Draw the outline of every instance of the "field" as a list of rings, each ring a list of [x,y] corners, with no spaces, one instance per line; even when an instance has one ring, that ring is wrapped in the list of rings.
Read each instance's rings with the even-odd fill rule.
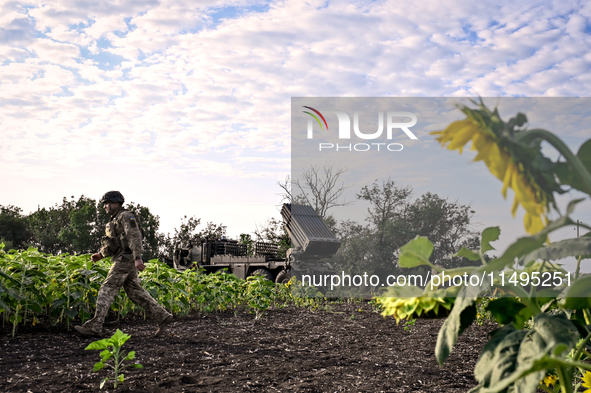
[[[493,325],[479,326],[475,324],[462,335],[452,355],[440,369],[433,353],[441,320],[417,319],[414,326],[397,325],[393,319],[381,317],[367,302],[324,303],[318,310],[293,306],[269,310],[258,320],[249,312],[194,313],[174,321],[168,334],[161,338],[151,338],[156,326],[151,321],[129,316],[122,322],[112,318],[105,328],[112,333],[118,328],[132,336],[123,348],[137,351],[137,359],[145,368],[126,370],[124,384],[116,391],[157,392],[465,392],[477,384],[472,369]],[[92,340],[60,327],[27,326],[12,338],[9,329],[5,329],[0,340],[0,392],[62,392],[99,391],[100,381],[107,375],[107,371],[92,372],[92,367],[99,359],[98,351],[84,351]],[[114,391],[111,386],[102,390]]]
[[[146,290],[176,317],[167,336],[152,339],[155,328],[126,296],[118,295],[111,307],[109,333],[117,330],[116,336],[132,335],[126,347],[144,367],[130,368],[119,391],[180,392],[292,391],[297,392],[465,392],[476,386],[476,392],[533,392],[572,393],[591,390],[591,276],[583,273],[581,262],[589,258],[591,247],[590,232],[578,237],[578,227],[591,230],[589,225],[576,221],[577,238],[549,242],[550,233],[575,225],[574,210],[584,199],[572,199],[565,209],[559,209],[554,196],[573,188],[591,196],[591,140],[586,141],[575,155],[563,141],[547,130],[526,128],[527,117],[522,113],[504,123],[497,112],[475,102],[478,108],[460,107],[467,117],[436,133],[441,146],[461,152],[469,140],[494,177],[503,182],[503,198],[510,187],[514,193],[512,215],[520,206],[525,209],[524,228],[529,235],[515,239],[501,255],[489,256],[501,234],[500,226],[486,227],[478,237],[479,244],[463,247],[445,258],[463,258],[462,265],[440,265],[435,254],[437,243],[420,233],[396,251],[398,268],[425,268],[438,272],[427,287],[401,284],[389,287],[387,294],[369,303],[350,300],[331,303],[320,291],[295,280],[279,286],[258,276],[243,280],[219,271],[208,276],[192,269],[180,273],[152,260],[141,276]],[[97,391],[108,370],[98,370],[111,355],[109,351],[85,351],[91,341],[72,333],[71,326],[91,318],[99,288],[109,269],[108,260],[92,264],[88,255],[46,255],[34,250],[4,252],[0,242],[0,391],[18,392]],[[563,160],[554,161],[542,154],[542,140],[552,146]],[[574,271],[568,271],[556,262],[573,256],[578,261]],[[402,321],[402,326],[376,312],[372,303],[379,304],[385,314]],[[491,338],[487,335],[497,324],[479,325],[484,318],[500,325]]]

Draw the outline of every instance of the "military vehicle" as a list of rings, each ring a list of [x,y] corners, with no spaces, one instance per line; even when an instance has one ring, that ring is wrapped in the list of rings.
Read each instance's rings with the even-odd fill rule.
[[[165,262],[178,270],[185,270],[191,268],[202,268],[208,273],[223,271],[233,274],[242,279],[254,275],[259,275],[277,283],[286,283],[294,276],[301,280],[301,274],[331,274],[336,273],[330,264],[325,261],[336,253],[341,244],[311,207],[304,205],[284,204],[281,211],[292,246],[286,253],[286,258],[278,257],[278,244],[267,242],[255,242],[251,244],[240,244],[237,240],[225,239],[210,241],[206,240],[198,244],[192,244],[180,245],[175,248],[172,259],[166,258]]]

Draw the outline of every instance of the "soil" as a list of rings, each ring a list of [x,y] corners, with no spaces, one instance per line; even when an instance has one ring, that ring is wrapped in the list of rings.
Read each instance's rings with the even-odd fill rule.
[[[373,311],[368,303],[333,303],[318,311],[292,307],[267,311],[262,319],[256,320],[253,314],[231,312],[193,315],[185,318],[176,318],[163,338],[152,338],[156,324],[142,319],[110,322],[104,327],[110,335],[118,328],[132,336],[123,348],[136,351],[137,361],[143,365],[143,369],[129,368],[125,370],[125,382],[117,388],[118,392],[436,392],[466,392],[477,384],[473,376],[474,365],[493,325],[474,325],[464,332],[449,359],[440,368],[434,355],[438,331],[443,321],[419,319],[405,331],[404,326]],[[98,351],[84,349],[93,339],[80,336],[72,328],[38,328],[21,329],[14,338],[4,329],[0,338],[0,392],[74,392],[99,391],[99,384],[111,370],[92,371],[93,364],[100,359]],[[103,391],[114,392],[112,382],[108,382]]]

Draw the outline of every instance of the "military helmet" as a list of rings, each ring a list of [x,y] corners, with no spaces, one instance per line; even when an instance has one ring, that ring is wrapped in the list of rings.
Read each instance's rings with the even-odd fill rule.
[[[122,194],[118,191],[110,191],[106,193],[105,193],[100,200],[100,203],[103,204],[108,202],[123,203],[124,203],[124,198]]]

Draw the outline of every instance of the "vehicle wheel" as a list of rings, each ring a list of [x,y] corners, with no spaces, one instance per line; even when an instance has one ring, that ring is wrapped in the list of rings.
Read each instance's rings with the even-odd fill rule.
[[[278,284],[286,284],[290,281],[291,277],[291,275],[289,272],[281,271],[277,276],[275,281],[277,285]]]
[[[271,281],[273,281],[273,275],[268,269],[264,268],[260,268],[252,272],[251,276],[253,276],[257,275],[263,277],[268,280]]]
[[[186,269],[186,267],[184,266],[182,266],[175,261],[173,261],[173,265],[172,267],[178,271],[182,271]]]

